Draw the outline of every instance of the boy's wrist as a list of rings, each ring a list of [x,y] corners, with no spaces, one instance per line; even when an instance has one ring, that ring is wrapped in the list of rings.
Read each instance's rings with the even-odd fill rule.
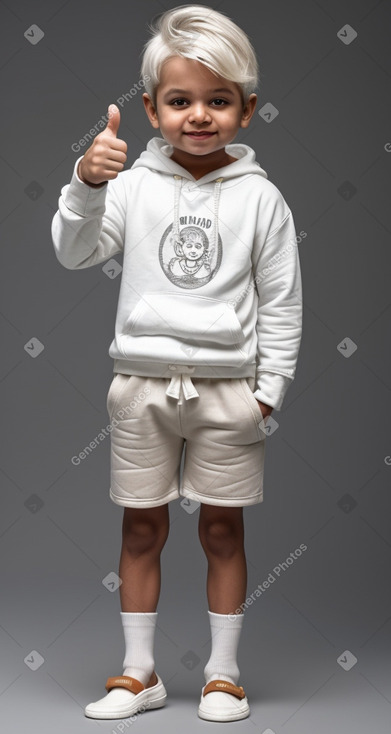
[[[106,184],[107,182],[105,181],[98,184],[95,184],[90,182],[84,178],[81,172],[81,160],[78,165],[77,172],[77,174],[82,182],[89,186],[93,188],[99,188]]]

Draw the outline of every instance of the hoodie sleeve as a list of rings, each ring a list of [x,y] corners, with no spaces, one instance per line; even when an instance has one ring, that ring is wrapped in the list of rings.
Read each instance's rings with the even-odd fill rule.
[[[52,240],[57,259],[66,269],[82,269],[101,263],[123,250],[124,246],[125,216],[125,198],[121,176],[109,181],[99,188],[90,187],[80,179],[77,173],[77,168],[82,156],[76,161],[70,183],[63,187],[58,202],[58,209],[53,218],[51,228]]]
[[[255,244],[253,257],[254,277],[258,295],[257,318],[257,361],[256,381],[257,389],[253,391],[255,398],[280,411],[287,390],[295,374],[302,333],[302,286],[299,256],[294,222],[291,210],[285,204],[282,221],[276,227],[272,227],[262,245],[259,237]],[[282,211],[279,205],[275,210]]]

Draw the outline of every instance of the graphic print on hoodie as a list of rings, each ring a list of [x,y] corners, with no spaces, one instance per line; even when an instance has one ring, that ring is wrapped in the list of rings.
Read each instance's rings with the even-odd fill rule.
[[[163,270],[171,282],[182,288],[196,288],[208,283],[218,270],[221,260],[221,251],[222,247],[220,237],[217,247],[211,247],[207,233],[198,226],[190,226],[182,228],[178,234],[173,231],[173,226],[170,226],[163,235],[160,243],[159,258]]]
[[[168,226],[161,239],[159,250],[159,260],[164,273],[173,284],[182,288],[197,288],[209,282],[216,274],[220,266],[222,255],[222,245],[217,226],[217,216],[215,220],[215,228],[212,230],[212,220],[203,216],[197,216],[191,215],[179,216],[179,206],[181,179],[177,176],[176,181],[174,216],[174,223]],[[220,187],[215,194],[215,200],[217,204],[220,192]],[[210,235],[214,236],[211,240]]]
[[[164,139],[154,137],[131,167],[100,188],[90,188],[79,179],[76,170],[81,157],[76,161],[71,182],[62,188],[58,209],[52,221],[52,238],[57,258],[67,268],[80,269],[108,261],[119,253],[124,253],[114,337],[108,352],[115,362],[113,372],[171,378],[173,370],[191,373],[195,377],[256,377],[256,398],[280,410],[286,390],[294,377],[301,336],[302,318],[301,276],[295,228],[292,213],[280,192],[257,162],[253,148],[239,143],[225,146],[226,153],[237,160],[196,180],[188,171],[171,159],[173,149]]]

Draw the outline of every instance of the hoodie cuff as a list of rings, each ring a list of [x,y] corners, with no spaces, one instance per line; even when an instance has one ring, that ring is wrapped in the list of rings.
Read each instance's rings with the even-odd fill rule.
[[[292,378],[276,373],[262,371],[257,374],[257,381],[258,389],[254,391],[254,397],[258,400],[267,404],[277,410],[280,410],[286,393],[292,381]]]
[[[71,180],[69,184],[65,187],[66,190],[63,197],[66,207],[80,216],[88,216],[103,215],[105,211],[105,204],[107,188],[107,183],[97,189],[89,186],[81,180],[77,173],[78,165],[83,156],[80,156],[75,163]]]

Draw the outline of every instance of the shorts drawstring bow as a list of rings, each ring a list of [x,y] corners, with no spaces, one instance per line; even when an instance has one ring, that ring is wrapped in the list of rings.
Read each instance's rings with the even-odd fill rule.
[[[173,397],[179,400],[180,397],[181,387],[183,388],[183,393],[186,400],[200,396],[196,389],[193,383],[189,374],[180,373],[173,376],[168,387],[166,391],[166,395]]]

